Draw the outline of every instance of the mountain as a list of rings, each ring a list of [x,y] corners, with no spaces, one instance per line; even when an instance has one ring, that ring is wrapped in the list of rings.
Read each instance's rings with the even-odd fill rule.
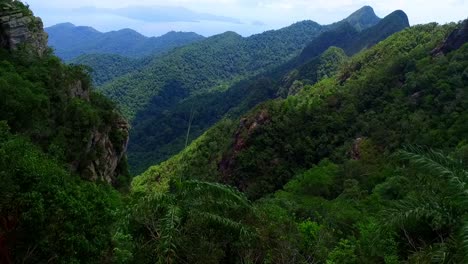
[[[321,263],[427,263],[439,256],[450,256],[450,263],[465,263],[466,205],[468,148],[466,137],[468,114],[468,45],[466,41],[456,48],[440,53],[432,53],[435,48],[452,43],[461,43],[454,36],[463,34],[462,24],[439,25],[434,23],[408,28],[363,51],[346,61],[335,74],[312,85],[306,85],[295,95],[269,101],[259,105],[241,118],[223,119],[177,155],[159,165],[153,167],[133,180],[132,189],[140,195],[146,195],[145,203],[162,189],[177,190],[182,182],[205,181],[230,184],[254,200],[255,212],[246,210],[243,217],[235,214],[236,223],[244,223],[243,230],[253,230],[253,239],[238,237],[235,241],[251,242],[244,248],[236,248],[237,258],[231,255],[230,247],[214,246],[223,252],[212,263],[221,263],[226,255],[231,259],[250,258],[264,262],[289,263],[306,263],[310,261]],[[183,240],[190,231],[185,231],[184,236],[175,239],[187,251],[179,249],[176,257],[184,259],[205,259],[205,255],[194,253],[201,248],[205,239],[197,237],[189,242]],[[135,228],[132,234],[151,243],[151,238],[146,238]],[[141,247],[141,256],[147,256],[152,252]],[[209,196],[218,204],[222,204],[220,196]],[[180,229],[193,228],[193,221]],[[231,236],[224,236],[223,241],[230,241]],[[345,54],[336,49],[330,53]],[[134,217],[141,216],[136,209]]]
[[[71,60],[81,55],[88,54],[114,54],[134,58],[164,53],[176,47],[199,41],[204,39],[204,37],[194,33],[188,32],[171,32],[159,37],[146,37],[131,29],[125,29],[104,33],[98,31],[90,27],[76,26],[70,23],[63,23],[45,29],[49,36],[49,46],[55,49],[56,55],[67,61]]]
[[[346,23],[334,27],[334,29],[324,33],[314,40],[307,46],[303,50],[299,58],[300,62],[303,62],[320,54],[331,46],[341,47],[348,55],[352,55],[364,49],[374,45],[392,34],[410,26],[407,15],[402,11],[395,11],[379,21],[373,26],[360,31],[355,29],[352,24]]]
[[[380,18],[376,16],[376,15],[372,7],[368,6],[365,6],[360,9],[356,11],[348,17],[345,21],[352,25],[357,31],[361,31],[365,29],[373,26],[377,24],[380,20]]]
[[[283,78],[296,68],[313,60],[331,46],[341,47],[350,55],[373,45],[377,42],[409,26],[406,15],[398,16],[396,11],[380,21],[375,25],[360,32],[345,20],[330,26],[311,41],[300,54],[277,66],[241,81],[228,86],[224,89],[198,93],[183,100],[184,95],[180,94],[178,98],[173,94],[184,89],[172,87],[170,91],[163,92],[152,100],[146,108],[138,113],[132,123],[132,140],[129,145],[129,161],[133,172],[141,172],[149,166],[162,161],[183,149],[187,140],[187,128],[191,115],[193,120],[188,137],[189,141],[199,136],[210,127],[225,116],[238,116],[246,112],[257,104],[269,99],[277,97],[279,90],[288,90],[293,83],[283,82]],[[310,67],[321,67],[321,62],[315,60]],[[329,67],[323,74],[330,74],[334,67]],[[309,81],[315,82],[319,79],[310,79]],[[355,14],[350,16],[355,18]]]

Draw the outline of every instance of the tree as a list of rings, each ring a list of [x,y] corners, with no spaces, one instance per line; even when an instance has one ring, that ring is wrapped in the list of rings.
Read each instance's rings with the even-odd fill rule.
[[[137,248],[134,262],[139,263],[178,263],[184,260],[194,263],[198,260],[207,263],[217,263],[226,257],[235,258],[234,252],[240,250],[242,244],[248,243],[254,232],[243,223],[253,212],[252,206],[243,194],[231,187],[215,183],[187,180],[172,180],[167,190],[159,192],[154,192],[141,196],[136,194],[134,201],[131,205],[129,221],[130,231]]]
[[[468,180],[468,171],[462,161],[453,159],[438,151],[413,147],[397,152],[398,157],[403,160],[408,161],[413,165],[417,172],[416,178],[417,190],[408,194],[406,198],[398,202],[393,209],[388,211],[391,219],[390,223],[401,228],[410,246],[416,251],[420,250],[423,252],[416,252],[415,259],[426,259],[442,263],[468,263],[468,189],[466,185]],[[421,247],[421,239],[426,239],[423,245]],[[433,238],[432,242],[427,238]],[[420,241],[415,239],[416,235]]]

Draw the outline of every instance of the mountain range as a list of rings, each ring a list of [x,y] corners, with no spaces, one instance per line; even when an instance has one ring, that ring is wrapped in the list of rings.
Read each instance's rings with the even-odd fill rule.
[[[147,37],[131,29],[125,29],[104,33],[98,31],[92,27],[76,26],[70,23],[62,23],[45,29],[49,36],[49,46],[55,49],[55,54],[66,61],[68,61],[85,54],[112,54],[135,58],[164,53],[174,48],[205,39],[204,37],[195,33],[187,32],[170,32],[159,37]]]
[[[311,21],[303,21],[286,28],[244,38],[232,32],[211,37],[199,42],[176,49],[160,57],[155,57],[136,70],[110,81],[98,88],[104,94],[118,103],[121,108],[132,121],[132,139],[129,146],[129,161],[132,172],[139,173],[150,165],[160,162],[183,149],[186,143],[196,138],[212,125],[227,115],[238,116],[261,102],[277,96],[279,88],[279,80],[291,70],[313,59],[332,46],[342,47],[350,55],[373,45],[384,38],[409,26],[407,16],[399,10],[382,19],[377,17],[372,8],[365,6],[342,21],[329,25],[323,26]],[[190,130],[186,134],[190,122]]]

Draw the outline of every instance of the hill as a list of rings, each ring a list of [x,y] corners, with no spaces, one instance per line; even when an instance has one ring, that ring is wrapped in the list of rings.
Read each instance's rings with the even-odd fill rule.
[[[113,54],[85,54],[87,55],[82,55],[68,62],[71,64],[82,65],[88,67],[93,80],[93,83],[97,86],[103,85],[105,83],[113,80],[135,70],[136,69],[144,67],[150,60],[148,57],[137,59],[122,56]]]
[[[296,95],[263,103],[240,119],[224,119],[211,128],[182,152],[165,162],[150,169],[133,181],[133,191],[140,194],[160,193],[164,186],[175,188],[175,182],[195,179],[227,183],[238,188],[254,200],[255,208],[261,212],[258,219],[247,212],[242,221],[258,232],[247,252],[238,247],[238,253],[275,262],[297,259],[294,264],[310,261],[334,263],[404,263],[429,262],[442,255],[448,256],[450,263],[466,263],[464,244],[466,209],[464,205],[467,200],[462,194],[466,192],[467,148],[465,136],[468,113],[468,98],[465,91],[468,86],[468,42],[460,45],[461,28],[462,24],[440,26],[434,23],[416,26],[395,34],[371,48],[356,55],[346,62],[335,75],[312,85],[307,85]],[[434,53],[437,47],[451,47],[456,43],[458,48]],[[418,145],[424,147],[411,147],[401,150],[406,145]],[[179,257],[186,257],[185,251],[179,251]]]
[[[189,142],[199,136],[210,127],[225,116],[236,117],[246,112],[259,103],[278,96],[285,90],[289,90],[296,78],[308,79],[298,76],[294,76],[293,70],[302,67],[301,74],[308,68],[322,68],[322,73],[316,78],[308,78],[309,84],[314,83],[324,76],[330,75],[337,68],[344,58],[339,56],[331,60],[318,60],[319,55],[330,47],[335,46],[344,48],[348,55],[352,55],[364,48],[370,47],[379,41],[409,26],[407,16],[399,12],[395,12],[378,21],[376,25],[358,32],[347,20],[332,25],[325,31],[312,40],[298,56],[265,72],[261,73],[229,86],[224,89],[197,93],[197,94],[179,102],[183,95],[178,98],[174,96],[175,89],[162,93],[151,101],[145,110],[138,113],[132,123],[132,140],[129,146],[129,161],[133,172],[140,173],[151,165],[163,161],[183,149],[187,140],[187,132],[190,116],[192,116],[192,123],[188,138]],[[360,9],[356,14],[363,14]],[[349,17],[356,18],[355,13]]]
[[[86,54],[112,54],[135,58],[164,53],[176,47],[199,41],[204,39],[204,37],[194,33],[188,32],[170,32],[159,37],[146,37],[135,31],[130,29],[125,29],[104,33],[98,31],[91,27],[77,26],[70,23],[63,23],[45,29],[49,36],[49,46],[53,47],[57,56],[67,61]]]
[[[120,196],[111,186],[128,191],[129,181],[125,152],[128,140],[129,125],[112,103],[92,89],[90,78],[81,67],[66,65],[47,48],[47,39],[41,19],[34,16],[31,10],[20,1],[0,0],[0,182],[0,263],[45,263],[51,261],[61,263],[95,263],[105,261],[104,252],[111,250],[112,225],[116,219],[115,212],[119,206]]]

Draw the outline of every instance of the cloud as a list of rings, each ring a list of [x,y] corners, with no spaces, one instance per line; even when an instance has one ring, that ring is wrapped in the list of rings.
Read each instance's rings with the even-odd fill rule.
[[[354,11],[365,5],[373,6],[377,15],[383,17],[395,10],[400,9],[407,13],[411,24],[427,23],[435,21],[441,23],[461,20],[467,18],[468,0],[447,0],[443,2],[436,0],[78,0],[26,0],[37,14],[43,17],[44,22],[48,25],[61,22],[73,22],[77,24],[98,27],[102,30],[117,29],[121,27],[130,27],[150,35],[159,35],[171,30],[183,30],[194,31],[208,36],[230,30],[238,32],[244,36],[270,29],[275,29],[287,26],[295,22],[305,20],[313,20],[321,24],[327,24],[341,20]],[[91,6],[94,10],[88,9],[86,13],[82,7]],[[82,9],[80,13],[76,11]]]
[[[251,25],[256,26],[266,26],[266,24],[265,23],[261,21],[255,20],[256,21],[252,21],[251,24]]]
[[[183,7],[171,7],[157,6],[145,7],[131,6],[129,7],[114,9],[90,7],[85,7],[72,10],[79,14],[106,14],[115,15],[141,21],[154,23],[165,22],[191,22],[210,21],[214,21],[239,24],[242,23],[239,19],[223,16],[215,15],[207,13],[199,13]]]

